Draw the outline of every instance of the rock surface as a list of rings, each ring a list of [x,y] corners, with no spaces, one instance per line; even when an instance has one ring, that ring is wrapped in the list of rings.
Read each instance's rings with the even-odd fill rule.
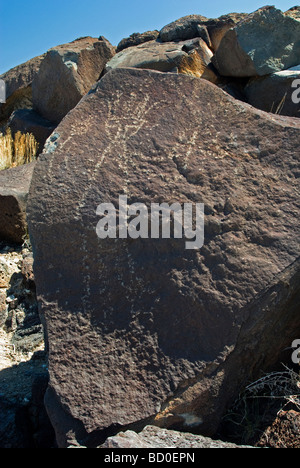
[[[279,412],[278,416],[269,428],[265,432],[261,438],[259,442],[259,446],[265,447],[276,448],[300,448],[300,413],[293,410],[283,411]]]
[[[119,43],[116,50],[117,53],[129,47],[135,46],[146,42],[152,41],[157,39],[159,35],[159,31],[155,30],[156,31],[149,31],[142,33],[134,33],[132,34],[127,38],[122,39]]]
[[[285,12],[285,15],[290,16],[297,19],[300,19],[300,7],[298,6],[296,6],[291,8]]]
[[[249,81],[244,90],[246,101],[255,107],[265,111],[293,117],[300,117],[300,107],[298,99],[293,99],[294,94],[296,98],[297,89],[292,85],[297,79],[300,86],[300,71],[290,71],[286,70],[262,77],[254,78]]]
[[[35,165],[35,160],[34,162],[21,166],[5,170],[0,172],[0,240],[20,244],[22,244],[27,233],[26,211],[27,199],[32,176]]]
[[[99,79],[107,61],[114,55],[115,49],[105,38],[101,37],[99,39],[90,37],[84,37],[67,44],[61,45],[53,48],[49,50],[41,64],[39,72],[33,81],[32,87],[33,105],[35,110],[43,117],[57,124],[79,101],[90,89],[93,84]]]
[[[200,15],[189,15],[181,18],[163,27],[159,35],[159,39],[163,41],[163,42],[183,40],[199,37],[206,41],[207,45],[211,47],[213,51],[216,50],[222,38],[226,32],[241,20],[248,15],[244,13],[230,13],[232,14],[224,15],[216,19],[209,19]]]
[[[226,76],[242,77],[261,76],[277,72],[294,66],[300,64],[300,21],[292,16],[286,15],[274,7],[264,7],[249,15],[242,21],[241,21],[233,28],[228,30],[222,39],[218,48],[212,60],[213,63],[221,75]]]
[[[19,65],[0,75],[0,78],[5,81],[6,85],[6,98],[10,97],[13,93],[22,88],[25,88],[29,86],[38,72],[42,61],[43,61],[45,54],[35,57],[20,65]]]
[[[19,246],[0,242],[0,279],[4,276],[5,282],[0,282],[0,408],[1,412],[0,425],[0,448],[49,448],[55,446],[53,430],[42,403],[48,380],[47,361],[44,351],[43,330],[39,319],[32,266],[32,254],[27,244]]]
[[[199,77],[203,76],[216,75],[211,71],[207,70],[213,55],[211,51],[202,39],[198,38],[199,39],[180,42],[169,42],[163,43],[156,41],[152,41],[132,47],[130,47],[116,54],[106,65],[106,72],[118,68],[126,68],[130,67],[157,70],[163,72],[177,72],[191,74]]]
[[[0,120],[7,119],[12,112],[17,109],[28,107],[32,104],[31,85],[34,78],[38,72],[42,61],[45,55],[43,54],[11,69],[4,74],[0,75],[0,79],[4,80],[6,84],[6,104],[0,104]]]
[[[13,135],[17,132],[33,134],[35,138],[38,143],[38,149],[37,154],[42,152],[44,145],[47,139],[55,129],[53,123],[43,118],[32,109],[20,109],[13,112],[6,126],[11,129]]]
[[[115,436],[109,437],[100,448],[119,448],[123,449],[130,448],[163,448],[167,449],[178,448],[240,448],[253,448],[248,446],[239,446],[235,444],[225,442],[218,440],[213,440],[209,438],[189,433],[181,433],[177,431],[163,429],[153,426],[147,426],[139,433],[129,430],[128,431],[119,433]]]
[[[115,69],[105,75],[94,89],[65,118],[56,130],[56,148],[53,153],[41,155],[35,168],[28,207],[28,220],[34,255],[34,269],[41,313],[48,334],[50,382],[45,402],[60,446],[67,446],[70,433],[82,441],[98,431],[132,425],[142,420],[173,429],[196,430],[209,437],[215,432],[226,407],[247,381],[278,361],[283,349],[290,345],[300,327],[299,300],[299,194],[298,146],[300,127],[299,120],[265,113],[235,100],[207,81],[187,76],[135,69]],[[100,202],[110,202],[117,206],[119,194],[127,194],[129,203],[139,201],[149,207],[151,202],[205,203],[205,244],[200,250],[186,250],[184,239],[99,239],[96,234],[97,217],[96,209]]]

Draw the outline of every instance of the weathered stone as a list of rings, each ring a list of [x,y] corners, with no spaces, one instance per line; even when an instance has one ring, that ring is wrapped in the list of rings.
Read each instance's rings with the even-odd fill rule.
[[[180,73],[190,74],[196,76],[206,78],[211,81],[217,82],[217,73],[213,69],[209,68],[210,62],[213,55],[211,51],[206,44],[201,38],[187,41],[162,43],[158,41],[151,41],[134,47],[130,47],[116,54],[106,65],[106,72],[116,68],[126,68],[130,67],[157,70],[163,72],[172,72],[177,71]]]
[[[273,423],[269,426],[260,439],[258,443],[259,446],[274,448],[300,448],[300,412],[293,410],[287,411],[280,411],[277,417]]]
[[[0,326],[1,328],[4,324],[7,318],[7,314],[6,295],[6,289],[4,289],[1,285],[0,290]],[[1,282],[1,278],[0,276],[0,280]],[[0,274],[1,276],[1,271]]]
[[[103,37],[98,38],[86,37],[75,40],[70,43],[58,46],[49,50],[41,64],[39,72],[33,81],[32,88],[33,101],[34,109],[43,117],[57,124],[70,110],[76,106],[79,101],[90,89],[95,82],[99,79],[107,61],[114,55],[115,51],[114,47]]]
[[[216,50],[222,38],[226,32],[241,20],[245,18],[248,15],[244,13],[233,13],[214,19],[209,19],[200,15],[189,15],[181,18],[167,25],[160,31],[159,39],[164,42],[191,39],[197,37],[201,37],[212,50]]]
[[[249,13],[231,13],[221,16],[216,19],[210,19],[206,24],[207,30],[208,30],[212,46],[212,50],[215,51],[217,50],[222,39],[227,31],[232,28],[247,17]]]
[[[300,7],[298,6],[296,6],[291,8],[285,12],[285,15],[290,16],[297,19],[300,19]]]
[[[15,273],[19,271],[16,262],[11,259],[6,259],[4,256],[0,255],[0,288],[8,288],[11,278],[11,276]]]
[[[19,244],[22,244],[27,233],[26,210],[27,198],[32,175],[36,163],[35,161],[31,163],[6,170],[0,171],[0,240],[6,241]]]
[[[146,42],[152,41],[157,39],[159,35],[159,31],[155,30],[153,31],[149,31],[142,33],[134,33],[132,34],[127,38],[122,39],[119,43],[116,50],[117,53],[129,47],[135,46]]]
[[[32,108],[32,89],[30,84],[28,87],[20,89],[14,92],[11,96],[7,98],[6,102],[4,104],[0,104],[0,118],[1,126],[4,127],[7,123],[10,116],[15,110],[21,109]]]
[[[292,67],[300,63],[300,21],[290,16],[286,15],[274,7],[264,7],[249,15],[242,21],[241,21],[233,28],[228,30],[222,39],[218,48],[212,60],[213,63],[221,75],[227,76],[246,77],[267,75],[273,73]]]
[[[179,40],[181,41],[197,37],[199,36],[199,31],[198,27],[202,25],[209,19],[201,15],[189,15],[184,17],[180,18],[173,22],[167,25],[162,28],[159,34],[159,39],[164,42],[167,42]]]
[[[44,145],[47,139],[51,134],[54,131],[55,127],[52,122],[43,118],[32,109],[20,109],[13,112],[6,126],[11,129],[13,135],[14,134],[19,131],[22,133],[28,133],[33,134],[35,138],[38,143],[38,149],[37,154],[42,152]]]
[[[300,71],[289,71],[285,70],[264,77],[252,78],[245,87],[244,91],[247,102],[256,107],[267,112],[271,112],[293,117],[300,117],[300,105],[298,101],[300,96],[300,91],[297,90],[300,84]],[[295,80],[298,80],[299,85],[297,87],[293,86]]]
[[[221,419],[220,415],[224,414],[229,402],[233,403],[238,396],[237,388],[242,389],[252,381],[261,376],[265,370],[273,368],[282,362],[283,352],[298,334],[300,323],[299,311],[300,291],[300,257],[271,281],[267,287],[244,307],[243,311],[247,317],[241,327],[239,336],[234,347],[224,361],[215,369],[210,372],[205,371],[199,374],[195,380],[182,388],[179,394],[169,399],[163,411],[156,416],[154,423],[167,427],[178,424],[183,416],[196,417],[196,414],[202,420],[201,433],[211,435],[217,430]],[[274,335],[277,339],[275,356],[269,352],[273,347]],[[193,409],[189,414],[183,413],[188,408]],[[290,355],[287,362],[290,363]]]
[[[23,280],[25,284],[25,286],[30,287],[34,285],[34,281],[33,262],[33,256],[31,252],[28,253],[23,255],[23,257],[21,263],[21,271],[23,276]]]
[[[139,433],[129,430],[125,432],[121,432],[114,436],[108,438],[100,448],[119,448],[123,449],[132,448],[163,448],[167,449],[202,448],[254,448],[247,446],[241,446],[231,443],[213,439],[190,433],[182,433],[177,431],[164,429],[153,426],[147,426]]]
[[[34,252],[34,272],[41,314],[47,333],[50,381],[46,399],[48,412],[56,431],[59,445],[67,446],[69,433],[82,441],[95,431],[123,427],[147,420],[154,424],[210,436],[214,434],[227,407],[245,384],[280,359],[282,350],[289,346],[300,328],[299,299],[299,220],[298,146],[300,130],[300,120],[266,113],[234,99],[209,82],[192,77],[131,68],[113,70],[105,75],[94,89],[70,112],[56,129],[56,148],[53,153],[40,156],[34,171],[28,207],[29,230]],[[100,240],[96,235],[97,205],[105,201],[117,207],[120,194],[127,195],[129,204],[139,202],[149,207],[152,202],[205,203],[205,242],[201,249],[186,249],[185,239],[117,238]]]
[[[4,74],[0,75],[0,79],[4,80],[6,85],[6,103],[0,105],[0,120],[6,120],[14,110],[21,109],[32,106],[32,100],[31,85],[34,78],[38,72],[42,61],[45,55],[41,55],[11,69]]]
[[[6,84],[6,98],[10,97],[14,92],[22,88],[27,88],[32,82],[39,70],[41,63],[44,58],[45,54],[35,57],[24,63],[15,67],[4,73],[0,75],[0,79],[4,80]]]

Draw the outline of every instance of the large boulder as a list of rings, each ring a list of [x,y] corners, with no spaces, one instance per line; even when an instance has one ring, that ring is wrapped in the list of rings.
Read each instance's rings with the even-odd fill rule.
[[[113,70],[105,75],[94,89],[70,112],[56,129],[56,145],[52,153],[41,155],[34,170],[27,210],[30,236],[34,254],[34,271],[41,315],[45,327],[49,358],[50,381],[45,401],[60,446],[67,446],[72,436],[82,441],[103,436],[103,431],[117,432],[124,427],[133,429],[138,422],[200,433],[209,436],[215,433],[226,409],[245,384],[282,359],[282,352],[298,336],[300,327],[299,299],[299,182],[298,146],[300,131],[300,120],[265,113],[236,100],[209,82],[194,77],[131,68]],[[184,237],[171,233],[171,238],[148,234],[139,237],[136,219],[130,220],[130,236],[124,230],[124,206],[119,206],[120,195],[126,196],[130,207],[135,201],[150,210],[151,203],[204,204],[205,214],[204,244],[201,248],[201,230],[197,222],[197,244],[187,245]],[[115,238],[100,230],[102,202],[117,217]]]
[[[298,96],[299,92],[297,90],[300,84],[300,70],[286,70],[262,77],[255,77],[249,80],[244,90],[244,92],[247,102],[255,107],[265,111],[293,117],[300,117],[300,108]]]
[[[27,234],[26,212],[27,200],[31,179],[36,162],[34,162],[24,165],[1,171],[0,172],[0,240],[18,244],[22,244]]]
[[[153,31],[147,31],[143,33],[135,33],[131,34],[128,38],[123,38],[119,43],[116,49],[117,53],[129,47],[135,46],[146,42],[152,41],[157,39],[159,35],[159,31],[155,30]]]
[[[216,50],[222,38],[227,31],[235,26],[240,21],[246,17],[247,13],[232,13],[230,14],[224,15],[216,19],[209,19],[201,15],[189,15],[178,19],[162,28],[159,34],[159,39],[164,42],[192,39],[192,38],[199,37],[206,41],[207,45],[211,47],[212,50]]]
[[[130,67],[157,70],[163,72],[176,72],[183,73],[205,78],[216,83],[218,79],[216,71],[212,69],[210,62],[213,54],[203,39],[197,37],[196,39],[176,42],[169,42],[151,41],[127,48],[116,54],[106,65],[106,72],[116,68],[126,68]]]
[[[159,39],[164,42],[168,42],[173,41],[190,39],[199,36],[199,29],[206,20],[207,22],[207,18],[201,15],[189,15],[178,19],[170,23],[162,28],[159,34]]]
[[[44,58],[44,54],[33,58],[23,64],[19,65],[0,75],[0,79],[4,81],[6,85],[6,101],[4,104],[0,104],[0,121],[8,119],[11,114],[14,110],[31,107],[32,105],[32,96],[31,85],[34,78],[38,72],[42,61]]]
[[[300,61],[300,21],[295,17],[285,14],[274,7],[264,7],[249,15],[243,20],[238,23],[234,28],[229,29],[223,37],[217,50],[212,60],[214,64],[222,76],[246,77],[267,75],[273,73],[298,65]]]
[[[33,58],[24,63],[19,65],[0,75],[0,79],[4,80],[6,84],[6,97],[9,98],[13,93],[22,88],[25,88],[29,86],[38,72],[42,61],[44,58],[45,54],[38,56]]]
[[[41,64],[39,72],[33,81],[32,88],[32,93],[34,109],[43,117],[57,124],[79,101],[90,89],[100,77],[106,63],[115,54],[115,49],[102,35],[99,39],[90,37],[86,37],[78,39],[70,43],[58,46],[49,50]]]

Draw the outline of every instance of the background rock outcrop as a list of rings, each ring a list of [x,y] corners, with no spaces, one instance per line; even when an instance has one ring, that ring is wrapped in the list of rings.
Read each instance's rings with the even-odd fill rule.
[[[34,78],[38,72],[42,61],[44,58],[44,54],[33,58],[26,62],[11,69],[5,73],[3,73],[0,77],[6,83],[6,103],[0,105],[0,121],[5,121],[11,114],[15,110],[23,108],[27,108],[32,106],[32,94],[31,85]]]
[[[200,37],[207,42],[207,45],[211,47],[213,51],[217,49],[222,38],[226,32],[242,19],[248,15],[244,13],[232,13],[227,15],[224,15],[216,19],[209,19],[201,15],[189,15],[181,18],[163,27],[160,32],[159,37],[163,42],[178,40],[184,40],[196,37]]]
[[[127,38],[122,39],[119,43],[116,49],[117,53],[129,47],[135,46],[146,42],[152,41],[157,39],[159,35],[159,31],[155,30],[153,31],[147,31],[143,33],[134,33],[132,34]]]
[[[2,168],[32,160],[22,152],[27,139],[36,150],[34,135],[39,144],[36,162],[0,172],[0,412],[0,446],[131,448],[142,447],[225,446],[218,439],[233,429],[230,440],[242,444],[278,447],[283,442],[298,447],[299,394],[299,376],[291,371],[280,377],[293,379],[292,398],[281,395],[271,406],[273,419],[263,417],[251,437],[240,431],[246,409],[243,390],[263,374],[291,362],[291,342],[299,338],[300,322],[299,192],[300,80],[299,6],[284,12],[268,5],[251,14],[233,13],[213,19],[194,14],[178,19],[159,30],[131,34],[115,47],[104,38],[85,37],[56,47],[2,75],[7,87],[7,102],[0,107],[1,151],[12,151]],[[127,195],[129,204],[139,202],[150,208],[151,203],[204,203],[204,244],[193,250],[186,249],[186,238],[172,238],[124,237],[109,238],[99,239],[96,229],[99,219],[96,206],[105,201],[118,208],[119,195]],[[9,362],[25,364],[9,368]],[[49,380],[45,359],[48,352]],[[31,253],[28,228],[33,248]]]
[[[264,7],[251,14],[248,15],[233,28],[229,29],[223,37],[216,51],[212,61],[221,75],[226,76],[244,77],[261,76],[273,73],[298,65],[300,62],[300,21],[292,16],[286,15],[282,12],[274,7]]]
[[[30,191],[28,210],[29,229],[34,251],[34,268],[41,313],[49,345],[49,363],[50,381],[45,402],[60,446],[67,446],[70,432],[80,441],[101,432],[148,422],[165,427],[197,431],[207,435],[214,433],[226,408],[245,382],[276,363],[299,330],[299,221],[299,194],[297,154],[300,120],[264,113],[234,99],[211,83],[184,75],[125,68],[108,72],[93,90],[70,112],[56,129],[56,147],[52,153],[42,155],[36,165]],[[186,250],[184,239],[99,239],[96,234],[97,217],[95,208],[104,201],[117,205],[119,194],[127,194],[129,204],[138,201],[149,206],[151,202],[202,202],[205,206],[205,244],[200,250]]]
[[[218,81],[217,73],[211,69],[210,64],[213,54],[203,39],[196,38],[192,40],[175,42],[167,42],[151,41],[135,46],[127,48],[116,54],[106,65],[106,72],[116,68],[126,68],[130,67],[156,70],[163,72],[170,72],[190,74],[207,79],[210,81]]]
[[[67,44],[60,45],[51,49],[43,55],[34,58],[23,64],[16,67],[1,75],[0,78],[6,82],[6,102],[0,105],[0,128],[3,134],[9,128],[13,135],[19,131],[23,134],[29,133],[33,135],[38,143],[38,154],[42,152],[45,142],[62,118],[69,112],[100,78],[106,63],[115,53],[115,48],[102,35],[98,38],[84,37]]]
[[[41,65],[39,72],[33,81],[32,87],[33,99],[33,107],[43,117],[57,124],[79,101],[90,89],[99,78],[107,61],[114,55],[115,51],[114,47],[103,37],[98,38],[84,37],[76,40],[70,43],[52,48],[47,53]]]

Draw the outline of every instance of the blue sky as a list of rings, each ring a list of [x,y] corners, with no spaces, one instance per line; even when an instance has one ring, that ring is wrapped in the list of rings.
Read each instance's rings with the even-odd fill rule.
[[[258,1],[248,0],[243,2],[230,0],[224,1],[219,0],[202,2],[198,0],[82,0],[52,0],[48,1],[34,0],[0,0],[0,74],[11,68],[47,51],[48,49],[57,45],[69,42],[81,36],[88,36],[97,37],[101,35],[105,36],[113,45],[117,45],[121,39],[133,33],[156,29],[160,30],[166,24],[188,14],[200,14],[212,18],[231,12],[252,12],[265,4]],[[283,0],[271,4],[284,11],[296,4]]]

